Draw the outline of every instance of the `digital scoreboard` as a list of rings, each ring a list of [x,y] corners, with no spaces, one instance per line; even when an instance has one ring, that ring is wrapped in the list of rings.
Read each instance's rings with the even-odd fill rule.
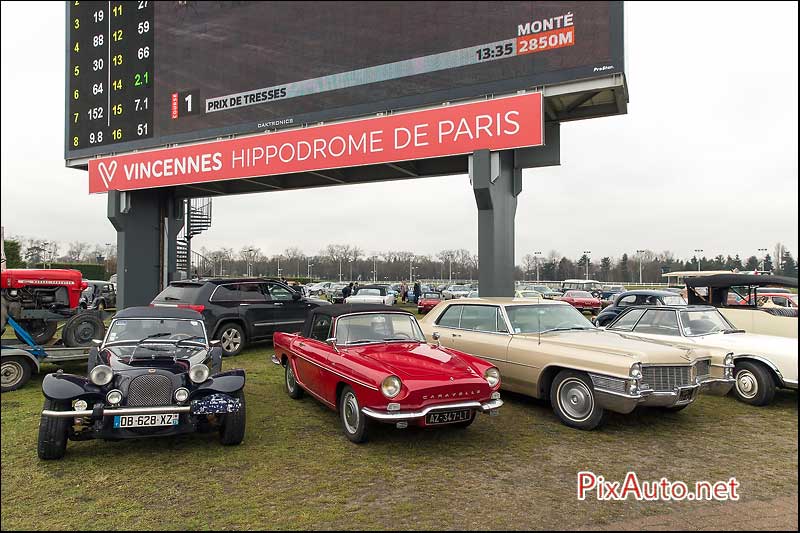
[[[154,96],[154,10],[152,1],[122,2],[84,1],[76,0],[71,2],[68,12],[69,36],[68,48],[67,133],[68,150],[106,151],[105,145],[153,138]]]
[[[67,121],[65,153],[68,165],[83,166],[89,157],[302,126],[492,96],[624,72],[623,2],[175,2],[159,1],[93,2],[67,1]]]

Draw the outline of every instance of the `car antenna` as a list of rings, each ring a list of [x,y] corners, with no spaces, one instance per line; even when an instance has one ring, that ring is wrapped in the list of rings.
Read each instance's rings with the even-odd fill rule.
[[[538,345],[541,345],[541,310],[537,308],[537,320],[538,324],[537,328],[538,332]]]

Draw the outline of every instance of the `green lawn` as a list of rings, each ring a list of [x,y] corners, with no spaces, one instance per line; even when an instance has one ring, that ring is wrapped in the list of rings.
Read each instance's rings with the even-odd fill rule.
[[[642,480],[667,478],[686,481],[739,479],[743,501],[765,500],[797,493],[798,443],[797,393],[780,391],[773,406],[753,409],[730,398],[704,397],[681,413],[638,410],[629,416],[612,415],[599,431],[581,432],[561,426],[546,403],[504,393],[506,404],[497,417],[480,416],[469,429],[400,430],[387,426],[376,426],[368,443],[354,446],[341,433],[337,415],[308,396],[298,401],[289,399],[282,387],[283,370],[269,362],[272,347],[266,343],[225,361],[225,366],[246,368],[247,432],[243,445],[223,448],[214,433],[148,440],[70,442],[63,461],[39,462],[35,451],[41,405],[41,374],[21,390],[2,395],[2,529],[432,529],[511,529],[578,528],[702,506],[727,505],[735,521],[736,503],[661,503],[577,501],[576,472],[587,469],[617,481],[633,468]],[[65,366],[65,371],[82,372],[83,364]]]

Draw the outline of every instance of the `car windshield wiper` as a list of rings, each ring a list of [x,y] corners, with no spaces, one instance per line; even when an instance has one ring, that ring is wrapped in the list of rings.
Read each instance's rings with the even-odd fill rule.
[[[423,342],[417,339],[401,337],[390,337],[388,338],[384,338],[383,341],[386,342],[394,341],[415,342]]]
[[[158,332],[160,333],[155,333],[147,336],[138,341],[137,344],[138,345],[142,344],[145,341],[149,339],[163,337],[171,335],[171,333],[169,332]]]
[[[345,343],[346,345],[359,344],[369,343],[380,342],[382,342],[376,339],[361,339],[357,340],[351,341]]]
[[[175,343],[177,347],[178,346],[182,344],[180,343],[191,343],[205,346],[205,341],[204,337],[200,336],[195,336],[190,338],[182,339],[179,340]],[[199,341],[194,339],[200,339]]]
[[[740,333],[746,333],[746,331],[742,329],[725,329],[727,330],[723,330],[723,334]]]
[[[575,327],[561,328],[554,328],[546,330],[541,331],[541,333],[544,333],[556,331],[567,331],[580,330],[584,330],[595,329],[593,328],[581,326],[573,326]]]

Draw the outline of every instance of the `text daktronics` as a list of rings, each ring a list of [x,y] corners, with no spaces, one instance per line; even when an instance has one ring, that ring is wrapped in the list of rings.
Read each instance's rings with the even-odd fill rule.
[[[110,190],[126,190],[302,172],[464,154],[481,149],[500,150],[543,144],[542,96],[539,92],[523,95],[335,124],[270,133],[213,142],[91,160],[89,164],[90,192],[95,193]]]

